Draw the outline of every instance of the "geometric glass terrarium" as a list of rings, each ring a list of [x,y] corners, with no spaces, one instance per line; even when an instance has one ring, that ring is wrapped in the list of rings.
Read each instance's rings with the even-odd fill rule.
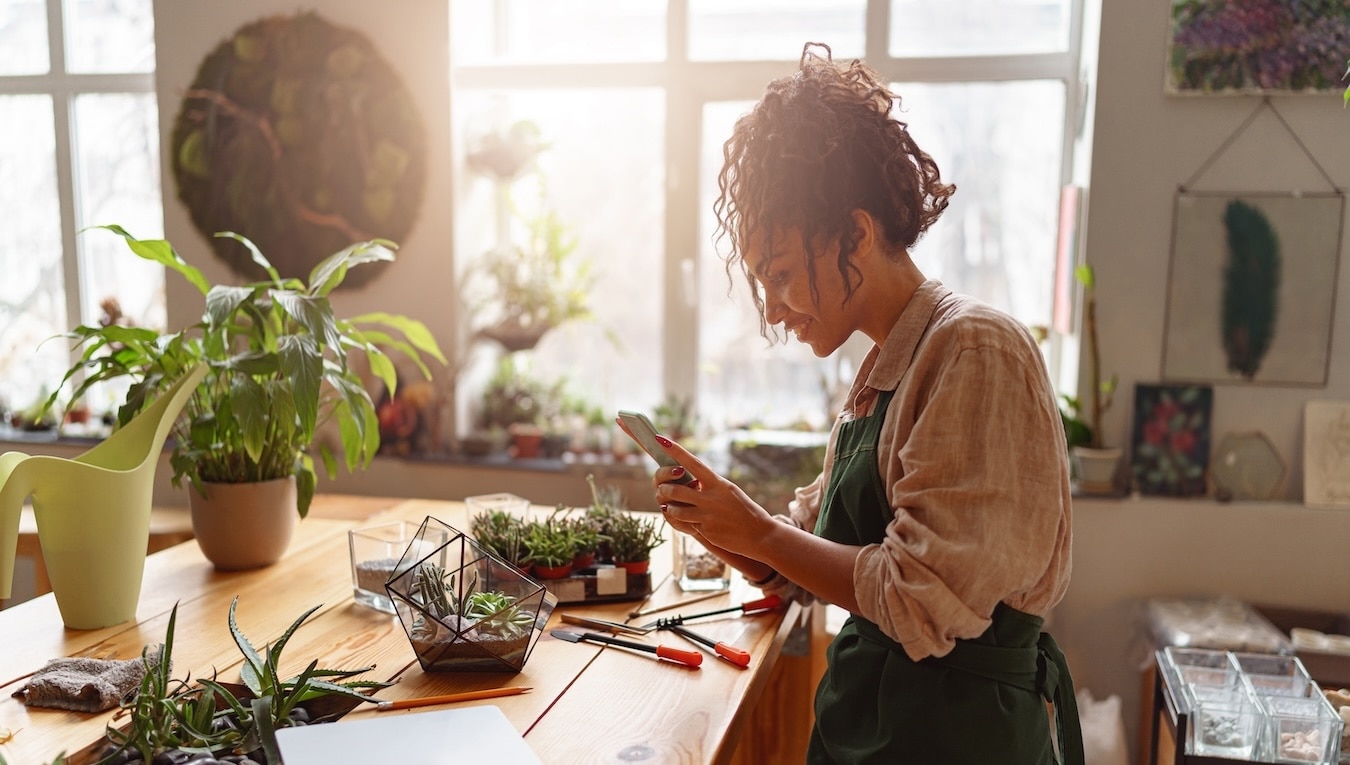
[[[520,671],[556,605],[556,598],[543,587],[460,531],[428,515],[395,568],[396,574],[384,585],[423,671]]]

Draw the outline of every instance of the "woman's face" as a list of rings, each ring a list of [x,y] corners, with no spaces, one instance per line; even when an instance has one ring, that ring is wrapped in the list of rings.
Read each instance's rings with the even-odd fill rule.
[[[764,318],[769,325],[780,324],[799,341],[808,344],[817,357],[827,357],[843,344],[858,327],[855,319],[846,309],[843,278],[834,264],[839,246],[837,242],[829,243],[816,257],[816,280],[819,300],[812,293],[807,260],[814,256],[805,248],[799,230],[789,230],[774,236],[770,242],[767,235],[755,236],[744,256],[746,266],[760,285],[764,301]]]

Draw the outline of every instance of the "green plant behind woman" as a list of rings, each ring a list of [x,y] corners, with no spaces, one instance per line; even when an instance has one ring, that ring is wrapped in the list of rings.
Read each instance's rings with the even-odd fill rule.
[[[186,371],[203,362],[210,368],[174,426],[171,462],[175,487],[186,477],[199,493],[203,482],[248,483],[296,476],[298,514],[305,517],[317,484],[311,448],[317,430],[330,420],[337,423],[345,466],[350,472],[368,466],[379,448],[379,428],[374,404],[352,361],[355,354],[364,355],[373,374],[393,393],[397,382],[396,368],[384,349],[396,349],[409,358],[428,379],[432,375],[422,355],[447,363],[433,336],[420,321],[377,311],[343,320],[335,316],[328,294],[343,281],[349,269],[364,263],[393,260],[393,243],[378,239],[355,244],[327,258],[311,271],[307,283],[295,278],[284,279],[251,241],[233,232],[216,235],[237,240],[271,278],[240,286],[210,285],[201,271],[184,261],[166,240],[138,240],[117,225],[99,226],[124,238],[133,253],[179,273],[205,296],[206,310],[199,322],[173,333],[123,326],[79,327],[68,335],[84,348],[81,359],[66,373],[63,384],[84,373],[70,400],[76,400],[93,384],[125,376],[133,381],[117,419],[123,425]],[[330,477],[337,471],[337,458],[324,443],[318,450]]]

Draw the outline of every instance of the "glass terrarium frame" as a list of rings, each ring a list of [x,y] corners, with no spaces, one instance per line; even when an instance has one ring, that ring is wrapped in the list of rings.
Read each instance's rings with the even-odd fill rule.
[[[397,615],[424,671],[521,671],[558,601],[542,586],[462,532],[431,516],[426,517],[395,568],[398,573],[384,585]],[[475,593],[494,592],[505,596],[504,602],[484,610],[465,609]],[[433,578],[445,585],[442,603],[428,602],[425,583]]]

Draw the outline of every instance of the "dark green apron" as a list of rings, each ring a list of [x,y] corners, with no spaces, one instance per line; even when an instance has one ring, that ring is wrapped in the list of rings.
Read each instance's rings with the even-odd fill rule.
[[[1048,634],[1041,632],[1043,620],[1000,603],[993,613],[991,626],[977,638],[958,641],[949,655],[914,661],[872,622],[852,614],[828,648],[826,672],[816,693],[816,718],[806,759],[813,764],[911,763],[1005,765],[1083,764],[1083,747],[1072,683],[1063,655]],[[882,423],[893,392],[882,393],[872,414],[841,426],[832,472],[814,533],[842,544],[863,545],[881,542],[893,514],[877,465],[877,447]],[[1060,760],[1055,754],[1046,702],[1054,702]]]

